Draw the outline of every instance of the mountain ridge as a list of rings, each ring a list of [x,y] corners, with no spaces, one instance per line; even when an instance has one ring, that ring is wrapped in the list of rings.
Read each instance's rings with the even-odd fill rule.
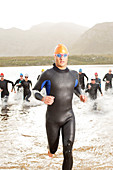
[[[0,29],[0,56],[44,56],[53,55],[53,53],[55,46],[59,43],[63,43],[70,49],[72,44],[79,38],[81,34],[85,32],[88,28],[71,23],[41,23],[43,24],[36,25],[32,27],[28,30],[23,30],[16,28],[4,29]]]
[[[0,28],[0,56],[52,56],[54,52],[54,49],[57,44],[61,43],[65,44],[68,48],[70,55],[84,55],[89,54],[87,55],[98,54],[113,54],[113,22],[109,22],[99,23],[95,25],[91,28],[88,28],[83,26],[77,25],[73,23],[68,23],[63,22],[59,23],[44,23],[36,25],[32,27],[28,30],[23,30],[13,27],[15,28],[6,29]]]

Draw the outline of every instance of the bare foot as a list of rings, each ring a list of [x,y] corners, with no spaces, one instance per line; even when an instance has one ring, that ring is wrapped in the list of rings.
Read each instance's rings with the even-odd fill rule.
[[[49,157],[53,157],[53,154],[49,152],[51,151],[48,150],[48,155]]]

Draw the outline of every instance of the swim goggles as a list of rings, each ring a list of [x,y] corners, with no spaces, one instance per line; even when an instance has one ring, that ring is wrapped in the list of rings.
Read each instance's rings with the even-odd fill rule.
[[[58,53],[60,54],[56,54],[54,55],[60,58],[63,56],[63,57],[67,57],[68,55],[69,54],[64,54]]]

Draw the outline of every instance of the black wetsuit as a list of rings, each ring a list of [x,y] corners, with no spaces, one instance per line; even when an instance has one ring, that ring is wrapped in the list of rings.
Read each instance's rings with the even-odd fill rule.
[[[32,86],[32,83],[29,79],[28,81],[22,80],[21,83],[22,88],[23,86],[24,92],[24,97],[23,95],[24,99],[24,100],[28,101],[28,98],[31,96],[30,85]]]
[[[100,78],[96,78],[95,81],[98,85],[99,83],[100,89],[101,87],[101,79]]]
[[[84,91],[89,93],[89,97],[94,100],[97,98],[97,90],[99,90],[102,95],[102,92],[100,86],[101,85],[94,83],[96,84],[88,83],[86,88],[88,88]],[[88,87],[90,84],[91,88],[89,90]]]
[[[24,80],[19,79],[17,80],[16,81],[14,85],[15,86],[17,84],[22,83],[20,82]],[[18,92],[20,90],[18,89],[22,87],[22,85],[19,85],[17,89]]]
[[[72,108],[72,104],[73,92],[75,92],[78,97],[81,93],[80,88],[78,84],[78,73],[75,71],[70,71],[67,67],[65,70],[61,70],[55,66],[55,63],[53,68],[48,70],[43,73],[33,89],[34,90],[36,90],[41,91],[44,86],[45,86],[47,94],[55,97],[55,101],[52,105],[48,105],[46,115],[46,126],[48,141],[50,151],[53,155],[56,151],[58,146],[60,133],[60,129],[62,131],[63,149],[64,160],[63,165],[63,170],[71,170],[73,162],[72,153],[72,148],[74,140],[75,134],[75,119],[74,114]],[[35,93],[35,98],[41,101],[42,97],[43,96],[39,93]]]
[[[113,74],[110,74],[108,73],[104,76],[103,81],[105,81],[109,81],[109,83],[106,82],[105,85],[105,91],[106,91],[110,88],[112,88],[112,82]],[[105,79],[106,79],[107,80],[105,80]]]
[[[86,77],[88,82],[88,78],[85,73],[81,73],[80,75],[79,73],[79,82],[82,90],[83,89],[84,91],[85,88],[85,86],[84,77]]]
[[[11,83],[12,85],[12,90],[14,86],[14,85],[12,81],[4,79],[2,82],[0,79],[0,87],[3,91],[1,93],[1,98],[2,98],[6,96],[8,97],[9,95],[8,87],[8,83]]]

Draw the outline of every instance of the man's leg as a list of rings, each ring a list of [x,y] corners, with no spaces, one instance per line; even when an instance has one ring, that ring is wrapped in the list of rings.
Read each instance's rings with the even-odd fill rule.
[[[26,98],[25,96],[26,101],[31,101],[29,100],[28,100],[31,95],[31,91],[29,91],[29,92],[26,96]]]
[[[105,85],[105,91],[107,91],[108,87],[107,86],[107,82]]]
[[[62,128],[62,132],[63,144],[63,152],[64,158],[63,165],[62,169],[65,170],[71,170],[73,165],[73,162],[72,149],[73,144],[75,135],[75,120],[73,116]]]
[[[8,99],[8,97],[10,96],[5,95],[4,97],[4,101],[7,105]]]
[[[82,90],[86,89],[85,88],[85,84],[82,84],[81,87]]]
[[[105,91],[106,91],[110,88],[110,84],[108,83],[106,83],[105,86]]]
[[[112,84],[110,84],[110,88],[112,88]]]
[[[47,120],[46,125],[46,129],[48,141],[48,143],[49,147],[48,145],[50,153],[53,154],[57,151],[59,140],[60,132],[60,128],[57,124],[53,122],[48,122]]]
[[[1,98],[2,104],[2,110],[7,109],[8,103],[8,97],[10,96],[5,95],[5,96]]]

